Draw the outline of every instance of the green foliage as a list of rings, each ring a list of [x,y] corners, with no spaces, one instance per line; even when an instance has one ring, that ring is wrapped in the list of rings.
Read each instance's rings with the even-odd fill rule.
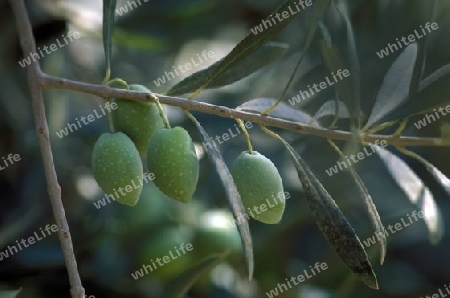
[[[191,138],[186,130],[182,126],[168,129],[164,128],[159,130],[152,136],[147,153],[147,162],[149,170],[155,175],[155,184],[161,191],[172,199],[186,203],[190,201],[197,186],[199,171],[199,164]]]
[[[248,214],[255,219],[264,223],[271,224],[279,223],[283,215],[285,207],[285,196],[281,178],[277,169],[271,161],[259,153],[255,151],[251,154],[244,150],[234,162],[231,171],[232,175],[242,199],[244,205]]]
[[[104,192],[114,197],[117,202],[131,206],[136,205],[142,190],[143,180],[143,167],[136,147],[129,137],[120,132],[115,133],[105,133],[100,136],[95,145],[92,154],[92,169],[97,182]]]

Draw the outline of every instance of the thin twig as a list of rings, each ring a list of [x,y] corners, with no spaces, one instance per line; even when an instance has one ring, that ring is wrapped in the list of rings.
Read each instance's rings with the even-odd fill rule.
[[[239,119],[249,121],[264,126],[276,127],[304,134],[309,134],[331,139],[349,141],[352,137],[352,133],[345,131],[328,129],[305,124],[243,111],[202,102],[194,101],[176,97],[172,97],[154,93],[154,95],[158,97],[160,102],[167,105],[177,106],[187,110],[193,110],[216,115],[221,117]],[[41,79],[42,88],[47,88],[64,89],[84,93],[96,95],[105,98],[109,98],[114,97],[137,101],[153,101],[152,96],[146,93],[114,88],[103,85],[90,84],[42,74]],[[406,146],[449,146],[439,138],[421,138],[417,137],[371,134],[361,137],[361,141],[366,143],[385,140],[389,145]]]
[[[31,93],[33,113],[36,126],[36,131],[39,142],[41,154],[43,160],[49,196],[58,230],[58,234],[61,244],[69,277],[71,288],[71,296],[74,298],[83,298],[85,294],[78,271],[68,224],[66,219],[64,207],[61,198],[61,189],[57,180],[57,176],[53,160],[53,156],[49,139],[49,135],[40,79],[42,75],[39,64],[37,62],[30,65],[27,70],[29,88]],[[24,54],[32,53],[36,53],[36,47],[31,27],[23,0],[9,0],[16,18],[17,27],[20,39],[21,46]]]

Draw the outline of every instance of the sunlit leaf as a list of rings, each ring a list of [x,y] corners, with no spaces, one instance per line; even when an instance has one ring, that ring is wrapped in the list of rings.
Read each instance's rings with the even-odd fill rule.
[[[408,96],[415,62],[417,55],[417,44],[413,43],[408,45],[392,65],[385,76],[381,87],[379,91],[371,114],[364,128],[368,128],[390,113],[404,103]]]
[[[412,204],[424,213],[424,220],[429,232],[429,238],[431,243],[435,244],[439,243],[443,236],[444,230],[443,220],[441,214],[430,190],[425,186],[423,182],[405,162],[401,159],[387,150],[375,145],[374,147],[377,153],[396,182],[406,195]]]

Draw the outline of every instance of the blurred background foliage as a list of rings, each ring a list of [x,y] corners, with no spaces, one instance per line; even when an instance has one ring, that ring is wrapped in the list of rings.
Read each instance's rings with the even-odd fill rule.
[[[435,293],[450,280],[449,233],[435,246],[430,245],[424,222],[418,222],[389,237],[387,257],[383,266],[379,266],[377,246],[371,246],[368,250],[381,290],[372,290],[360,283],[329,246],[313,222],[294,168],[284,148],[254,125],[250,132],[254,147],[273,161],[282,175],[285,188],[290,194],[284,218],[279,225],[265,225],[250,219],[255,253],[255,279],[246,283],[245,266],[236,229],[230,225],[230,214],[224,190],[210,162],[203,154],[199,137],[194,127],[178,108],[166,107],[171,124],[184,126],[198,145],[201,169],[198,188],[191,203],[187,205],[170,200],[157,190],[153,184],[147,184],[136,208],[112,203],[98,210],[92,203],[104,196],[91,176],[90,157],[93,145],[99,135],[108,129],[106,118],[102,118],[60,139],[55,133],[77,118],[91,114],[102,103],[101,99],[89,95],[59,90],[46,90],[44,95],[55,162],[82,280],[88,297],[159,297],[163,285],[208,254],[232,247],[234,252],[190,290],[189,297],[266,297],[265,292],[317,262],[327,262],[329,269],[278,297],[415,297]],[[142,5],[123,16],[117,16],[114,38],[112,75],[162,93],[189,74],[184,74],[158,87],[153,81],[178,64],[187,62],[203,51],[214,51],[215,57],[189,73],[206,67],[227,54],[256,25],[281,3],[275,0],[212,1],[204,0],[141,1]],[[32,115],[25,70],[17,64],[24,56],[20,51],[11,11],[7,1],[1,0],[0,37],[0,131],[1,137],[0,156],[18,153],[22,160],[0,172],[0,246],[2,250],[16,241],[30,236],[41,227],[53,222]],[[40,60],[42,69],[51,75],[100,84],[104,76],[104,60],[101,35],[102,5],[101,0],[26,0],[38,46],[49,45],[69,31],[79,31],[82,37]],[[362,112],[367,118],[387,70],[401,51],[380,60],[376,53],[398,37],[406,36],[427,22],[431,12],[431,1],[411,0],[354,0],[349,3],[361,65]],[[57,235],[53,235],[0,262],[0,288],[5,289],[23,288],[19,297],[69,297],[69,284]],[[260,71],[230,86],[202,93],[196,100],[233,107],[255,98],[278,96],[287,81],[304,42],[311,15],[306,9],[275,39],[290,44],[290,49],[283,58]],[[342,209],[362,240],[373,235],[361,197],[346,171],[329,177],[324,170],[336,164],[337,156],[322,138],[282,132],[295,146]],[[377,206],[385,226],[397,223],[415,208],[394,181],[378,157],[372,155],[356,165]],[[439,29],[431,33],[425,76],[450,61],[450,19],[446,17],[450,8],[449,1],[440,1],[437,17]],[[290,98],[309,83],[323,81],[324,73],[303,74],[321,62],[319,46],[315,41],[286,97]],[[161,257],[182,242],[193,243],[193,251],[136,281],[130,275],[156,257]],[[448,196],[419,163],[409,158],[403,158],[429,186],[447,224],[450,205]],[[347,53],[345,25],[335,9],[329,9],[325,21],[333,39],[343,53]],[[235,122],[207,114],[194,113],[211,136],[221,135],[234,126]],[[445,173],[450,174],[448,148],[413,148]],[[242,135],[220,145],[220,150],[229,165],[246,146]],[[312,114],[335,93],[332,87],[296,107]],[[418,131],[412,123],[424,116],[412,117],[404,135],[439,136],[440,120]],[[348,121],[340,120],[337,125],[339,129],[348,129]],[[117,8],[128,4],[119,0]],[[325,125],[331,122],[330,118],[321,121]]]

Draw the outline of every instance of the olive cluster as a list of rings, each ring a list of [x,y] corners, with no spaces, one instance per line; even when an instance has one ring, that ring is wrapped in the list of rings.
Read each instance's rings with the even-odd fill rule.
[[[199,163],[195,151],[192,140],[186,130],[181,127],[166,128],[158,108],[155,103],[129,101],[115,98],[118,108],[112,112],[112,121],[116,132],[102,134],[95,144],[92,155],[92,168],[95,179],[105,193],[112,194],[120,188],[130,189],[124,194],[115,200],[120,203],[132,206],[137,204],[143,185],[143,168],[141,157],[146,158],[149,171],[155,175],[154,183],[162,192],[173,199],[186,203],[190,201],[197,185],[199,169]],[[151,93],[148,89],[141,85],[129,85],[130,90]]]

